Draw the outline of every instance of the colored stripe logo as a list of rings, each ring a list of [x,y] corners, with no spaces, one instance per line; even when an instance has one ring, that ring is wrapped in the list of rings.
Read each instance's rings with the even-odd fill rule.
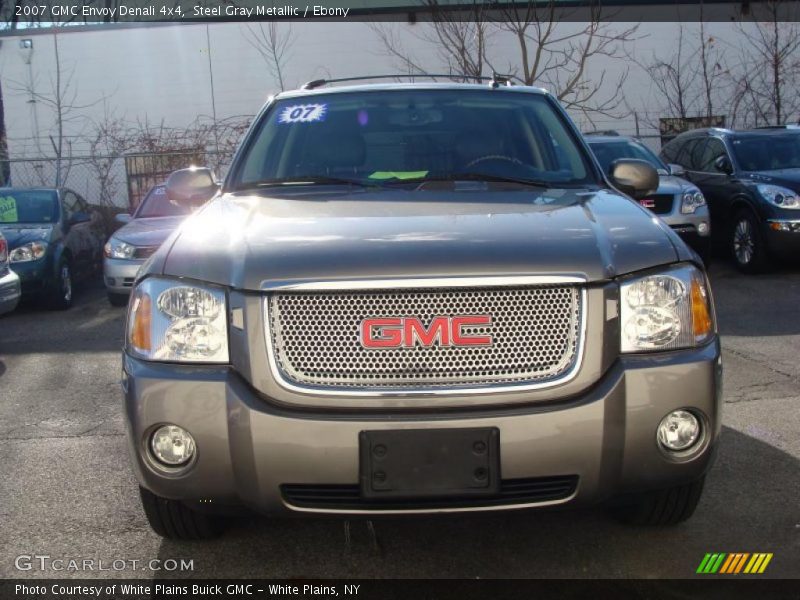
[[[773,556],[773,553],[707,553],[698,567],[696,573],[701,574],[759,574],[764,573]]]

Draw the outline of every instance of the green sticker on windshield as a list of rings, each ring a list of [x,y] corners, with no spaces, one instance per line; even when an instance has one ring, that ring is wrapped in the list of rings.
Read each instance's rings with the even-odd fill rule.
[[[408,179],[418,179],[426,176],[429,171],[378,171],[369,175],[369,179],[383,180],[392,179],[397,179],[401,180]]]
[[[18,221],[18,214],[16,201],[13,197],[9,196],[4,197],[0,196],[0,222],[15,223]]]

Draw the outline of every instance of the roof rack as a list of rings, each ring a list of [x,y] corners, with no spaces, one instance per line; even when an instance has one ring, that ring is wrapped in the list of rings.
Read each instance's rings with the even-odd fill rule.
[[[753,128],[753,130],[771,130],[792,129],[796,129],[800,128],[800,124],[785,124],[781,125],[776,125],[758,126]]]
[[[582,135],[587,136],[595,135],[598,136],[607,136],[618,137],[622,135],[616,130],[594,130],[592,131],[582,132]]]
[[[501,85],[508,86],[512,86],[514,81],[523,82],[517,76],[494,73],[490,76],[478,76],[449,74],[407,73],[405,74],[390,74],[368,75],[342,78],[320,79],[310,81],[302,85],[301,89],[306,90],[310,90],[318,88],[331,83],[335,83],[368,80],[379,79],[424,78],[468,79],[478,81],[490,81],[493,88],[499,87]]]

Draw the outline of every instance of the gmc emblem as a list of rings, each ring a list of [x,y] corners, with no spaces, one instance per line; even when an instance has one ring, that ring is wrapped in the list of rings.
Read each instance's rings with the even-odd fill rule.
[[[417,317],[377,318],[369,318],[362,321],[360,327],[360,342],[364,348],[410,348],[416,346],[428,347],[439,346],[451,347],[468,346],[491,346],[493,342],[491,335],[480,335],[468,333],[470,328],[491,326],[492,320],[491,315],[473,315],[469,316],[436,316],[428,328]]]
[[[639,200],[640,205],[646,208],[651,209],[655,208],[655,200],[647,198]]]

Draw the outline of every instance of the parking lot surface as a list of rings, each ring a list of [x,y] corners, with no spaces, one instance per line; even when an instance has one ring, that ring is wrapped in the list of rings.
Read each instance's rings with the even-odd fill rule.
[[[126,450],[119,383],[124,310],[110,307],[100,282],[77,291],[75,307],[64,313],[25,306],[0,321],[0,577],[292,577],[482,577],[692,577],[706,552],[771,552],[775,555],[763,577],[796,577],[800,575],[800,300],[800,268],[787,266],[764,276],[742,276],[720,261],[710,270],[723,345],[724,381],[723,436],[717,462],[707,478],[705,494],[694,517],[678,527],[645,529],[619,525],[600,510],[511,512],[465,517],[363,520],[236,519],[222,538],[209,542],[179,544],[159,538],[147,527]],[[18,570],[20,555],[47,555],[51,559],[94,560],[95,571],[40,570],[36,561],[30,570]],[[152,571],[151,559],[191,559],[192,571]],[[114,561],[127,561],[125,567],[115,571]],[[100,561],[110,570],[98,571]]]

